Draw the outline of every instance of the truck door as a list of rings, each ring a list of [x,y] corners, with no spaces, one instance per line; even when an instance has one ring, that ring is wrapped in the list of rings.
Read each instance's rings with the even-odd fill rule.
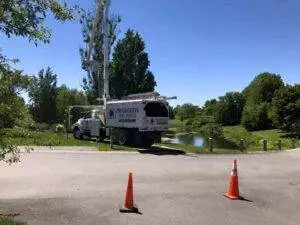
[[[92,111],[92,115],[91,118],[87,119],[89,120],[88,122],[91,134],[91,136],[94,136],[99,137],[100,127],[104,126],[103,125],[102,120],[101,122],[100,116],[101,112],[99,111],[94,111],[93,113]]]

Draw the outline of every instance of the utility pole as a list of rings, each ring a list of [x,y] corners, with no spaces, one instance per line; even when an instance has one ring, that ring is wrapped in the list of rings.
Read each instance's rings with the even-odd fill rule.
[[[100,84],[98,87],[99,100],[103,99],[104,106],[106,106],[106,101],[110,99],[109,92],[109,49],[110,45],[109,28],[109,9],[111,1],[109,0],[96,0],[96,12],[95,17],[93,21],[92,30],[90,41],[88,45],[87,58],[89,64],[89,68],[88,73],[90,74],[96,72],[100,80],[101,77],[100,70],[100,63],[92,59],[92,54],[95,50],[93,44],[94,46],[95,37],[97,33],[103,34],[103,44],[102,48],[103,58],[103,81],[104,85],[103,86],[103,93],[101,93]],[[99,21],[102,22],[98,32],[97,31]]]
[[[103,31],[103,36],[104,40],[103,44],[104,66],[103,74],[104,86],[104,91],[103,95],[104,105],[106,105],[106,101],[110,99],[109,92],[109,49],[110,45],[109,28],[109,10],[111,2],[110,0],[104,0],[103,3],[104,3],[103,20],[102,19],[103,25],[102,27]]]

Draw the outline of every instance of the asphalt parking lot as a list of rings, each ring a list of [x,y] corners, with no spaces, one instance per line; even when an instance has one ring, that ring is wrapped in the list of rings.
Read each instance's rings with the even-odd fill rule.
[[[0,163],[0,213],[17,213],[17,218],[37,225],[52,224],[175,224],[241,224],[245,225],[262,224],[300,224],[300,150],[279,153],[239,155],[207,155],[199,156],[189,155],[125,153],[100,153],[92,151],[61,151],[35,152],[28,154],[22,154],[21,163],[10,166],[4,163]],[[226,190],[232,164],[234,158],[238,159],[238,169],[241,195],[248,201],[233,201],[226,198],[222,195]],[[142,214],[119,214],[119,206],[123,203],[126,184],[129,172],[133,172],[135,202]]]

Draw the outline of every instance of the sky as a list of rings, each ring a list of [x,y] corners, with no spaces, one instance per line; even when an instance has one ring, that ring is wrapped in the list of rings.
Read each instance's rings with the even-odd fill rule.
[[[221,96],[230,91],[242,91],[251,81],[258,74],[266,71],[280,74],[285,82],[291,84],[300,83],[300,1],[295,0],[165,0],[112,0],[111,12],[121,16],[120,33],[118,37],[122,38],[127,29],[131,28],[139,32],[144,39],[151,64],[150,69],[154,73],[157,83],[156,90],[163,96],[177,96],[178,100],[172,100],[171,105],[187,103],[193,103],[201,106],[207,100]],[[40,69],[50,66],[58,76],[58,83],[74,88],[81,88],[82,80],[86,73],[81,69],[80,57],[78,49],[83,46],[81,30],[81,25],[77,22],[62,23],[50,20],[46,23],[52,30],[52,39],[50,44],[39,43],[38,47],[22,38],[7,38],[0,32],[0,47],[5,55],[11,58],[19,58],[20,62],[17,67],[32,75],[37,74]],[[77,3],[86,8],[92,8],[94,0],[68,0],[70,4]]]

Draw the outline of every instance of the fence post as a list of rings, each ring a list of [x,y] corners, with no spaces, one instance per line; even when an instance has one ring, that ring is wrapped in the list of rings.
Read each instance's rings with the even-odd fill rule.
[[[296,138],[292,138],[292,148],[295,149],[296,147]]]
[[[110,148],[113,149],[113,139],[112,128],[109,129],[110,133]]]
[[[280,138],[278,141],[278,150],[282,151],[280,150],[282,150],[282,140]]]
[[[209,138],[209,151],[212,152],[213,152],[213,138]]]
[[[67,129],[67,140],[69,138],[70,124],[71,124],[70,115],[71,108],[69,106],[68,111],[68,123],[66,131]]]
[[[241,139],[240,142],[240,151],[244,152],[244,139]]]
[[[267,140],[264,139],[263,142],[263,150],[266,151],[267,151]]]

